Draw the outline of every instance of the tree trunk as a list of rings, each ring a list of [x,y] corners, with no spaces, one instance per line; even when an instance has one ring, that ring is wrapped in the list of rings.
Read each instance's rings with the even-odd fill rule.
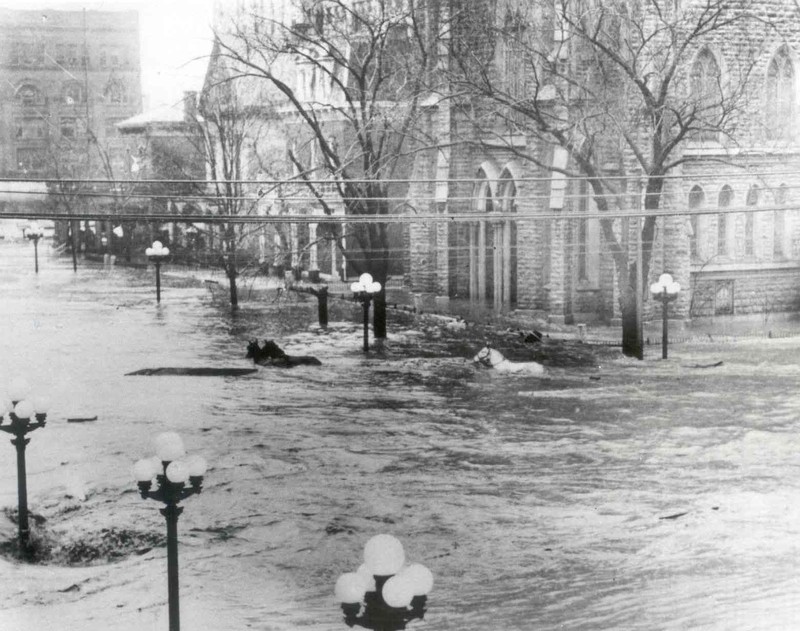
[[[387,336],[387,313],[385,287],[373,298],[373,334],[376,339],[385,339]]]
[[[231,306],[234,310],[238,308],[238,293],[236,277],[237,277],[235,261],[229,261],[228,265],[227,274],[229,279],[230,297]]]
[[[77,273],[77,263],[76,238],[75,230],[73,221],[68,221],[68,235],[70,246],[73,265],[73,271]]]
[[[643,359],[643,347],[641,338],[639,334],[639,315],[637,310],[636,293],[635,284],[632,288],[628,283],[626,286],[620,288],[621,292],[620,302],[622,322],[622,351],[625,356]]]

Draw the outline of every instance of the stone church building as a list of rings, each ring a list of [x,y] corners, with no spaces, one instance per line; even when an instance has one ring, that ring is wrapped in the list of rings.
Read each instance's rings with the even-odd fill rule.
[[[593,195],[585,177],[569,177],[558,169],[577,171],[567,151],[556,144],[544,144],[521,126],[511,139],[465,142],[464,129],[472,124],[452,102],[442,99],[426,111],[428,130],[440,139],[444,148],[421,155],[415,164],[409,196],[418,212],[456,214],[458,219],[410,223],[407,277],[412,289],[436,297],[439,304],[458,299],[496,312],[533,311],[557,323],[603,321],[620,322],[619,287]],[[710,130],[685,139],[676,153],[676,166],[667,173],[653,241],[649,277],[642,279],[645,319],[660,315],[660,304],[650,300],[646,290],[664,270],[670,272],[683,287],[671,314],[680,319],[795,312],[800,310],[800,218],[796,182],[800,168],[798,133],[800,12],[789,0],[768,4],[750,3],[757,16],[781,26],[767,34],[755,57],[747,58],[746,97],[734,115],[737,119],[733,136]],[[683,67],[689,89],[702,96],[725,86],[742,67],[740,40],[723,29],[695,41]],[[628,179],[630,219],[617,218],[615,228],[634,259],[642,205],[641,170],[634,165],[618,171],[610,171]],[[499,75],[526,72],[507,45],[497,42],[492,68]],[[563,31],[556,29],[559,51],[565,51]],[[564,56],[567,64],[579,44],[573,43]],[[496,2],[494,16],[500,23],[502,2]],[[525,153],[534,154],[535,160],[519,159]]]
[[[455,301],[497,313],[532,312],[556,323],[619,322],[622,316],[621,262],[648,273],[639,279],[645,320],[655,318],[660,308],[646,290],[662,272],[670,272],[683,288],[671,309],[672,316],[683,319],[792,313],[800,310],[800,219],[795,181],[800,171],[797,117],[800,100],[800,8],[791,0],[722,4],[713,0],[657,0],[657,5],[630,0],[550,0],[538,4],[519,0],[481,0],[414,3],[416,14],[408,0],[376,0],[352,4],[357,12],[375,4],[399,14],[424,15],[422,32],[436,41],[438,59],[429,95],[420,95],[419,137],[434,139],[431,147],[418,147],[394,180],[406,182],[405,192],[393,192],[408,212],[392,273],[410,289],[442,307]],[[736,19],[719,27],[705,27],[679,51],[662,48],[637,61],[627,82],[598,62],[585,38],[575,36],[576,29],[601,13],[608,29],[603,41],[611,52],[633,42],[637,25],[658,35],[686,33],[682,27],[716,9],[738,12]],[[632,147],[653,135],[635,100],[624,101],[631,87],[664,79],[664,66],[670,58],[680,60],[663,106],[665,126],[676,126],[687,115],[696,123],[679,134],[661,172],[642,168],[649,156],[638,156]],[[334,93],[307,62],[288,74],[297,84],[293,94],[335,118]],[[611,121],[601,108],[574,96],[588,84],[617,108],[630,124],[588,138],[592,117]],[[255,24],[293,23],[287,3],[260,0],[240,3],[239,16]],[[595,141],[592,172],[609,186],[603,194],[579,160],[590,140]],[[660,178],[658,212],[646,211],[648,178],[657,172]],[[486,84],[475,91],[462,70],[478,59]],[[308,29],[325,28],[325,2],[319,2],[318,23],[296,23]],[[570,136],[552,125],[547,134],[535,129],[550,120],[578,131]],[[559,75],[550,83],[535,75],[545,64]],[[348,273],[332,249],[331,266]],[[288,212],[313,214],[316,209],[300,205]],[[598,204],[606,195],[614,200],[604,211]],[[645,216],[657,217],[649,233]]]

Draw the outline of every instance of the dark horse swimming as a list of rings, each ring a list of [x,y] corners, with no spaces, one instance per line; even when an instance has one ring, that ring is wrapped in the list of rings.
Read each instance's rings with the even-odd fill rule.
[[[265,340],[263,346],[259,346],[258,339],[248,342],[246,358],[252,358],[255,363],[262,366],[291,367],[299,365],[321,365],[321,362],[316,358],[312,356],[294,356],[288,355],[275,343],[271,340]]]

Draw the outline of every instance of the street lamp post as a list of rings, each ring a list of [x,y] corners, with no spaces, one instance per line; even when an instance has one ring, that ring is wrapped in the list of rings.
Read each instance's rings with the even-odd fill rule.
[[[336,582],[335,593],[344,613],[344,621],[350,628],[356,625],[376,631],[394,631],[405,629],[408,622],[424,617],[427,596],[433,585],[433,575],[427,567],[418,563],[406,564],[403,547],[399,540],[389,534],[380,534],[369,540],[364,547],[364,562],[356,571],[342,574]]]
[[[360,301],[363,307],[363,347],[366,353],[369,349],[368,325],[369,315],[369,305],[375,295],[381,291],[381,283],[373,280],[372,276],[368,273],[365,273],[360,276],[358,281],[351,284],[351,290],[354,295],[354,299]]]
[[[168,247],[164,247],[160,241],[154,241],[152,247],[146,248],[145,253],[149,260],[154,263],[156,270],[156,285],[157,303],[160,303],[161,292],[160,275],[160,268],[161,264],[168,256],[170,252]]]
[[[667,359],[668,355],[668,303],[674,301],[677,297],[680,290],[680,286],[669,273],[664,273],[659,277],[658,281],[650,286],[650,290],[654,299],[662,303],[662,359]]]
[[[167,531],[168,594],[169,631],[180,631],[178,555],[177,522],[183,508],[178,505],[181,500],[201,492],[207,462],[201,457],[196,455],[185,458],[185,451],[182,440],[179,435],[173,432],[164,432],[155,437],[156,456],[135,462],[133,472],[142,498],[158,500],[166,505],[159,511],[166,517]],[[158,488],[151,490],[154,477]]]
[[[29,556],[30,551],[30,532],[28,514],[25,449],[30,440],[25,435],[45,425],[49,402],[46,397],[30,397],[30,387],[27,381],[21,378],[17,378],[9,385],[8,394],[11,399],[3,402],[0,411],[0,429],[15,436],[10,442],[16,447],[17,457],[18,501],[18,530],[20,550],[23,557]],[[3,424],[2,413],[8,414],[10,424]],[[35,417],[35,421],[30,420]]]
[[[44,235],[44,230],[36,223],[31,223],[25,232],[25,237],[33,242],[35,255],[35,273],[39,273],[38,256],[38,242]]]

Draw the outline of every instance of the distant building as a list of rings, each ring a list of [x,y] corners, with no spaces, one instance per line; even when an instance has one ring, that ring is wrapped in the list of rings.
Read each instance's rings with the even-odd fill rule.
[[[137,196],[150,196],[147,212],[195,215],[209,212],[203,200],[206,190],[204,182],[206,172],[205,143],[202,128],[202,120],[197,111],[197,92],[186,92],[180,104],[142,112],[117,124],[117,129],[130,143],[132,166],[135,178],[143,181],[134,188]],[[189,224],[150,222],[136,227],[149,245],[156,237],[171,248],[174,256],[201,256],[209,240],[204,224]]]
[[[73,11],[0,9],[0,176],[20,178],[128,179],[133,162],[125,140],[121,137],[116,124],[141,110],[141,83],[138,12],[132,11]],[[95,226],[93,222],[86,222],[80,227],[85,237],[111,231],[111,225]],[[55,196],[52,202],[67,205],[88,202],[67,194]],[[113,207],[114,199],[98,197],[92,203]]]

